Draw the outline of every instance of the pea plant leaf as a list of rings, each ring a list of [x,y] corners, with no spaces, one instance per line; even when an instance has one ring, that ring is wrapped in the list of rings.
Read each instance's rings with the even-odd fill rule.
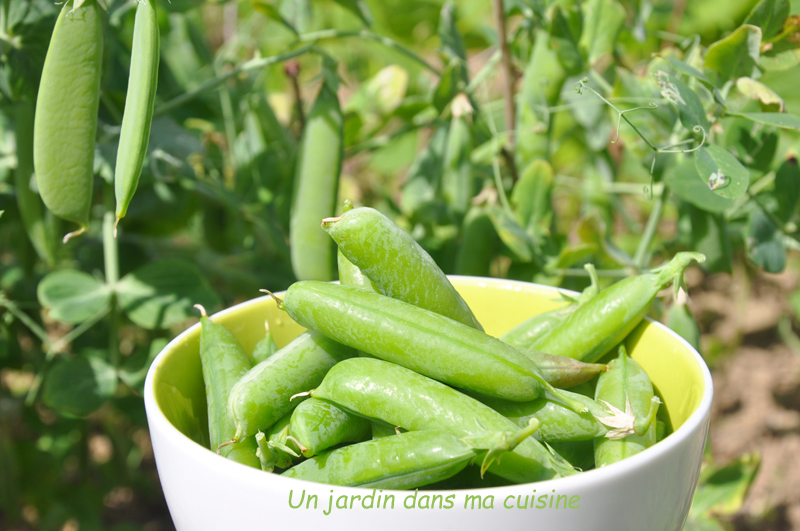
[[[728,113],[729,116],[741,117],[759,123],[791,130],[800,131],[800,117],[793,114],[784,113],[761,112],[763,113]]]
[[[465,88],[463,63],[458,59],[452,59],[448,65],[440,78],[439,82],[434,91],[432,97],[432,102],[437,111],[441,113],[457,94]]]
[[[775,197],[777,201],[778,207],[776,214],[785,224],[791,220],[797,210],[798,204],[800,200],[800,170],[796,159],[791,159],[782,163],[776,172],[775,183]]]
[[[711,45],[708,49],[705,60],[705,66],[717,72],[720,76],[722,82],[740,77],[747,76],[751,77],[758,74],[757,66],[759,61],[761,40],[761,29],[752,25],[742,25],[727,37]]]
[[[79,324],[91,318],[109,304],[110,298],[110,292],[105,284],[87,273],[75,270],[59,270],[48,274],[40,282],[37,289],[37,294],[40,304],[48,310],[51,317],[63,322],[73,324]]]
[[[583,70],[583,59],[579,50],[578,40],[573,31],[563,6],[556,5],[553,10],[550,34],[550,41],[562,68],[571,74],[576,74]],[[541,40],[537,38],[537,44]]]
[[[779,133],[772,128],[766,128],[742,118],[735,118],[726,125],[725,145],[726,149],[736,156],[745,166],[766,174],[772,167],[772,162],[778,149]]]
[[[707,212],[721,213],[734,205],[734,201],[721,196],[711,191],[707,182],[701,179],[694,162],[691,158],[686,158],[679,164],[668,169],[665,175],[666,181],[676,195],[685,201]]]
[[[408,173],[407,179],[403,187],[403,195],[401,201],[401,208],[405,214],[412,214],[418,210],[424,205],[431,202],[436,198],[441,185],[442,176],[444,171],[444,159],[446,150],[449,127],[445,125],[438,128],[434,133],[425,149],[419,153]]]
[[[788,0],[762,0],[753,9],[743,23],[760,27],[762,31],[764,41],[768,42],[782,30],[784,22],[790,13],[790,4]]]
[[[196,311],[192,308],[194,304],[201,304],[209,310],[219,304],[218,298],[193,264],[177,259],[167,259],[148,264],[122,278],[116,287],[121,307],[135,324],[146,329],[162,329],[167,328],[183,320],[196,315]]]
[[[626,10],[615,0],[590,0],[582,4],[584,17],[583,28],[579,42],[580,49],[589,64],[593,65],[600,59],[611,55],[619,33],[626,18]]]
[[[313,18],[313,13],[311,0],[283,0],[280,7],[280,15],[284,18],[295,28],[301,33],[309,32]]]
[[[148,347],[135,350],[130,356],[126,358],[119,370],[119,377],[121,381],[139,393],[143,393],[143,389],[145,378],[151,364],[155,358],[168,344],[168,340],[164,338],[157,338],[152,341]]]
[[[780,41],[772,44],[772,48],[762,53],[760,59],[760,64],[764,70],[770,72],[790,70],[800,64],[800,47],[797,43],[786,41]]]
[[[553,181],[553,173],[552,168],[548,162],[543,160],[535,160],[526,167],[512,190],[511,200],[517,219],[522,227],[526,229],[529,235],[536,238],[549,233],[549,227],[554,215],[552,203]]]
[[[701,477],[696,491],[690,511],[690,515],[695,516],[711,513],[729,515],[737,512],[743,504],[746,493],[753,481],[760,465],[760,457],[756,454],[744,454],[726,466],[721,468],[709,467],[701,473]]]
[[[117,374],[113,367],[101,358],[93,356],[78,357],[56,362],[48,372],[43,387],[42,399],[44,404],[62,414],[77,417],[83,417],[98,409],[116,392],[117,384]]]
[[[489,211],[490,217],[497,233],[501,240],[521,262],[533,262],[536,257],[535,246],[534,242],[527,233],[524,228],[519,225],[515,219],[499,206],[494,206]]]
[[[696,164],[697,170],[702,179],[706,180],[710,189],[715,193],[728,199],[734,200],[743,196],[746,192],[749,185],[750,177],[749,171],[732,155],[722,147],[715,145],[710,145],[700,149],[696,154]]]
[[[782,98],[765,84],[748,77],[742,77],[736,80],[736,87],[742,94],[751,99],[758,101],[761,105],[763,110],[767,111],[771,110],[770,107],[774,107],[773,111],[784,112],[784,102]]]
[[[779,229],[775,224],[761,209],[757,208],[753,210],[750,217],[747,238],[747,246],[748,256],[753,263],[771,273],[778,273],[784,270],[786,263],[786,249]]]
[[[673,102],[679,110],[681,123],[689,130],[698,125],[702,127],[708,135],[710,127],[703,105],[697,93],[679,79],[674,78],[669,81],[677,88],[678,96]]]
[[[252,0],[252,5],[255,10],[262,13],[268,18],[280,23],[295,35],[299,35],[298,31],[290,21],[286,19],[272,3],[262,0]]]
[[[466,49],[463,38],[456,25],[458,19],[457,12],[457,5],[453,0],[449,0],[442,6],[439,22],[438,31],[438,35],[441,41],[441,50],[448,59],[459,59],[466,63]]]
[[[701,249],[707,260],[701,264],[702,268],[711,273],[723,272],[730,273],[733,260],[730,236],[727,232],[727,224],[723,215],[704,211],[692,205],[687,205],[691,222],[691,233],[692,249]]]
[[[354,14],[368,27],[372,25],[374,21],[373,16],[365,0],[333,0],[338,4]]]

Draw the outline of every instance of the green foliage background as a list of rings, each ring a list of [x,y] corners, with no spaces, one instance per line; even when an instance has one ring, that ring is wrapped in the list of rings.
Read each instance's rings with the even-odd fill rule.
[[[788,252],[798,249],[800,118],[800,1],[721,0],[654,2],[647,0],[504,0],[514,100],[504,99],[501,54],[490,1],[468,0],[444,4],[435,0],[281,0],[157,2],[162,43],[156,118],[139,190],[113,239],[113,167],[127,84],[135,3],[125,0],[108,0],[103,87],[95,164],[96,180],[92,226],[87,234],[65,245],[59,239],[71,228],[45,212],[31,179],[29,139],[37,86],[58,6],[47,0],[0,0],[0,478],[0,528],[133,530],[168,521],[149,446],[141,393],[147,367],[168,340],[193,322],[195,302],[217,310],[258,295],[258,288],[281,290],[293,282],[288,227],[297,143],[323,74],[340,78],[339,96],[345,115],[345,148],[339,198],[378,208],[408,230],[448,273],[498,276],[580,289],[588,283],[582,264],[595,262],[606,283],[659,264],[681,249],[706,253],[706,272],[729,272],[736,261],[770,273],[785,269]],[[698,529],[722,529],[708,510],[732,510],[751,480],[758,461],[748,457],[737,464],[731,482],[704,483],[690,521]],[[697,333],[690,314],[677,320],[687,337]],[[285,59],[293,61],[299,75],[287,76]]]

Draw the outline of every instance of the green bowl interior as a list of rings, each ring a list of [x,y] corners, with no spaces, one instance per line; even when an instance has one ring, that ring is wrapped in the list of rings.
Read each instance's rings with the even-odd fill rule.
[[[703,373],[697,360],[681,340],[664,328],[649,322],[644,322],[627,337],[626,344],[630,355],[641,364],[650,376],[664,403],[663,407],[673,429],[679,428],[699,406],[704,392]],[[207,412],[199,353],[200,328],[196,327],[170,344],[155,372],[153,380],[155,400],[165,417],[181,432],[199,444],[207,446]],[[557,292],[550,288],[528,284],[471,278],[454,278],[452,282],[471,307],[488,334],[498,336],[534,315],[564,305]],[[257,342],[265,336],[264,322],[268,321],[278,347],[282,347],[304,330],[284,312],[278,309],[274,300],[264,297],[228,310],[214,317],[214,321],[224,326],[239,340],[246,352],[252,352]]]

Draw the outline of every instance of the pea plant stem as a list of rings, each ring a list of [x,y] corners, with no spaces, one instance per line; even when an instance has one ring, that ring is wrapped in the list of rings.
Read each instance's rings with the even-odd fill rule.
[[[411,50],[390,38],[376,34],[368,30],[347,31],[332,29],[327,29],[299,35],[298,40],[301,42],[315,42],[323,39],[336,38],[357,37],[378,42],[389,48],[393,49],[403,54],[438,76],[442,75],[439,69],[433,66]]]
[[[154,116],[159,116],[167,113],[185,104],[204,92],[211,90],[219,86],[229,79],[245,72],[262,69],[270,65],[291,59],[309,52],[313,49],[313,45],[309,44],[283,54],[267,57],[259,57],[249,60],[214,78],[202,83],[193,89],[160,105],[155,109]]]
[[[501,62],[503,77],[503,95],[505,102],[505,127],[509,132],[509,151],[514,151],[515,108],[514,101],[514,78],[512,70],[510,51],[507,40],[506,29],[506,23],[503,0],[493,0],[493,8],[497,27],[499,47],[501,54]]]
[[[669,188],[665,185],[662,190],[661,194],[656,197],[656,198],[641,239],[639,243],[633,259],[636,266],[639,270],[643,269],[648,265],[650,254],[649,250],[655,235],[662,216],[664,207],[669,194]]]
[[[120,314],[117,302],[116,285],[119,279],[119,265],[118,242],[114,234],[114,230],[116,218],[115,213],[115,198],[113,181],[109,180],[104,183],[104,204],[105,210],[103,218],[102,235],[106,284],[111,294],[109,309],[109,347],[108,358],[111,364],[116,368],[119,362],[119,339],[118,334]]]

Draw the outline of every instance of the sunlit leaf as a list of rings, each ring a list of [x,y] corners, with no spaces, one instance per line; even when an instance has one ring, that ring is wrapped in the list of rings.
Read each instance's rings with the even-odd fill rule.
[[[704,472],[695,493],[690,514],[698,515],[713,511],[716,514],[733,514],[740,510],[747,492],[758,470],[761,461],[757,454],[744,454],[723,468],[717,469],[712,468]]]
[[[708,48],[705,61],[705,66],[719,73],[723,82],[740,77],[758,75],[757,67],[760,55],[761,35],[761,29],[751,25],[742,25],[727,37],[714,43]]]
[[[736,87],[741,93],[749,98],[760,102],[763,110],[769,110],[764,107],[774,106],[777,107],[776,111],[781,113],[784,109],[784,101],[780,96],[767,86],[760,82],[748,77],[742,77],[736,80]]]
[[[117,387],[117,374],[113,367],[103,360],[97,357],[77,357],[63,361],[56,362],[48,372],[44,384],[42,399],[45,405],[63,414],[79,417],[85,416],[99,408],[110,398],[114,395]]]
[[[729,113],[730,116],[735,116],[745,118],[752,121],[791,130],[800,130],[800,117],[787,113]]]
[[[697,151],[695,155],[697,170],[702,179],[707,181],[710,189],[715,193],[728,199],[737,199],[745,194],[749,185],[750,179],[749,171],[732,155],[725,149],[712,144]]]
[[[762,53],[760,59],[761,66],[767,71],[786,71],[800,65],[800,47],[797,43],[786,41],[780,41],[773,44],[771,49]]]
[[[87,320],[99,312],[110,303],[110,293],[106,285],[91,275],[77,270],[60,270],[51,273],[44,277],[40,282],[37,289],[38,298],[43,307],[48,309],[51,317],[57,320],[72,324],[78,324]]]
[[[168,259],[151,263],[123,277],[116,286],[120,304],[130,319],[140,327],[148,329],[160,329],[167,328],[185,319],[196,316],[196,312],[193,308],[193,304],[201,304],[210,310],[219,304],[219,299],[193,264],[180,260]]]

